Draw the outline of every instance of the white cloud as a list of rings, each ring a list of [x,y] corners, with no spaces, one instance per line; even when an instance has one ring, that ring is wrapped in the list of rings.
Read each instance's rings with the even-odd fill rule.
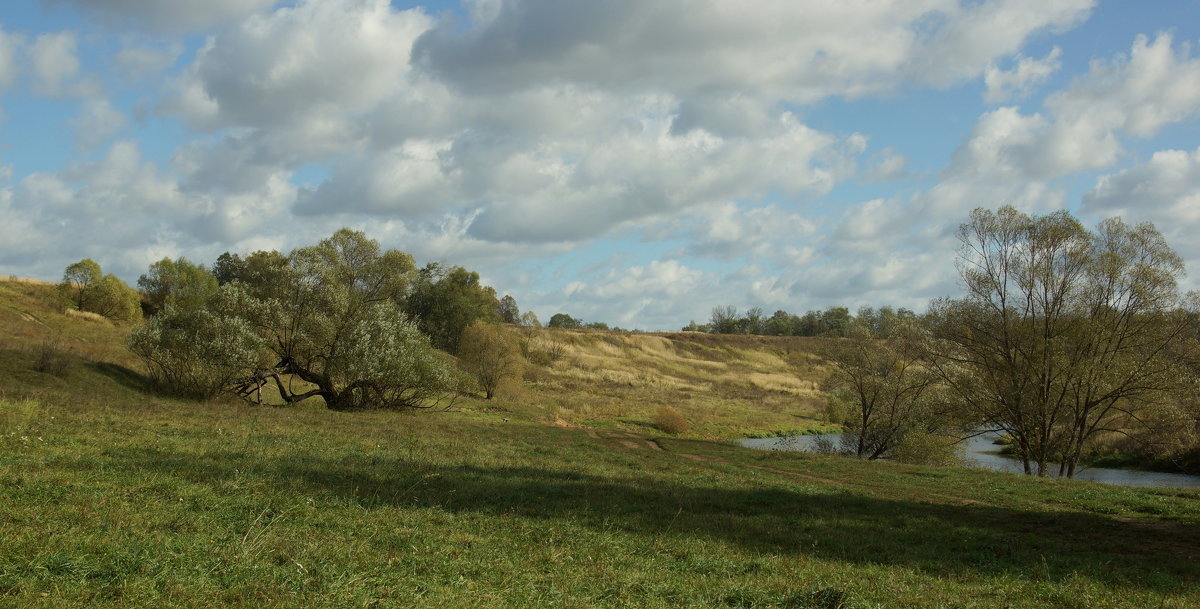
[[[1042,59],[1029,58],[1018,54],[1016,58],[1017,64],[1011,69],[1006,71],[990,64],[985,73],[985,82],[987,89],[983,98],[990,103],[1000,103],[1027,96],[1034,86],[1042,83],[1061,67],[1061,48],[1056,46]]]
[[[174,64],[183,50],[178,44],[165,47],[148,46],[127,46],[117,53],[114,59],[116,71],[126,78],[134,81],[155,78]]]
[[[0,27],[0,89],[6,88],[12,84],[19,72],[18,59],[18,54],[23,42],[23,37],[18,34],[7,33]]]
[[[7,253],[6,264],[28,267],[36,276],[52,276],[68,263],[86,256],[97,259],[110,271],[132,279],[145,270],[146,265],[163,251],[156,243],[169,243],[174,256],[189,250],[206,252],[205,261],[211,260],[216,244],[233,244],[256,237],[266,226],[269,234],[290,234],[299,223],[289,219],[288,209],[297,194],[285,175],[270,177],[262,187],[250,194],[202,195],[185,193],[174,179],[163,174],[153,163],[143,160],[138,145],[130,141],[120,141],[112,145],[100,160],[72,165],[59,172],[30,174],[11,187],[0,189],[9,207],[4,226],[21,228],[20,234],[4,232],[15,250]],[[25,242],[39,247],[20,247]],[[46,243],[57,244],[48,250]]]
[[[413,40],[432,25],[432,20],[419,10],[394,11],[387,0],[307,0],[294,7],[282,7],[271,13],[252,15],[240,24],[217,35],[201,50],[180,85],[182,101],[176,108],[197,127],[213,128],[232,126],[291,126],[314,118],[345,117],[370,109],[403,86]]]
[[[1010,180],[1040,180],[1109,166],[1117,161],[1123,150],[1120,139],[1123,133],[1145,138],[1152,136],[1165,125],[1194,116],[1200,111],[1200,59],[1190,58],[1187,44],[1175,51],[1170,34],[1160,34],[1152,43],[1142,36],[1137,38],[1128,57],[1119,57],[1111,62],[1094,62],[1088,74],[1074,80],[1069,87],[1048,97],[1045,103],[1046,113],[1024,115],[1015,107],[1001,107],[982,116],[970,140],[957,151],[950,173],[954,175],[972,174]]]
[[[1200,148],[1190,152],[1182,150],[1164,150],[1155,153],[1149,161],[1109,175],[1101,176],[1093,188],[1083,196],[1083,211],[1098,217],[1121,216],[1130,221],[1151,221],[1186,258],[1188,268],[1195,272],[1200,266],[1200,244],[1195,237],[1200,231]]]
[[[410,140],[405,144],[386,151],[374,152],[362,158],[355,157],[344,170],[323,183],[315,192],[306,193],[297,206],[297,212],[304,214],[342,213],[351,211],[422,218],[439,215],[447,200],[456,198],[454,178],[443,170],[441,158],[450,148],[450,143],[421,140]]]
[[[689,256],[713,258],[724,261],[732,261],[743,257],[762,260],[770,260],[784,267],[795,263],[796,255],[789,247],[813,235],[819,229],[816,220],[805,214],[774,205],[746,208],[732,202],[724,202],[703,210],[701,214],[676,221],[673,236],[683,237],[688,243],[681,253]]]
[[[43,0],[49,3],[73,5],[97,14],[113,22],[132,22],[163,31],[193,30],[210,26],[241,17],[277,4],[282,0]]]
[[[1200,109],[1200,58],[1190,58],[1190,45],[1185,44],[1175,49],[1171,34],[1161,33],[1151,42],[1146,36],[1138,36],[1128,57],[1119,57],[1111,62],[1096,62],[1088,75],[1077,80],[1065,91],[1050,97],[1045,105],[1057,115],[1067,120],[1076,131],[1091,135],[1097,132],[1118,129],[1140,137],[1152,136],[1165,125],[1195,116]]]
[[[1091,0],[1065,0],[1054,2],[1042,0],[1002,0],[994,2],[962,3],[945,9],[942,15],[924,15],[925,26],[934,28],[925,42],[914,51],[912,77],[945,87],[958,80],[973,78],[993,64],[995,59],[1016,53],[1031,36],[1045,30],[1058,31],[1069,29],[1087,18],[1095,2]]]
[[[106,99],[95,99],[85,101],[79,115],[70,122],[76,133],[76,147],[82,150],[88,150],[102,143],[115,135],[125,128],[127,121],[125,115],[113,108]]]
[[[906,156],[898,153],[891,148],[885,148],[881,152],[876,163],[868,172],[866,176],[868,180],[881,181],[890,180],[905,177],[908,160]]]
[[[542,309],[565,312],[588,321],[603,321],[610,324],[628,327],[643,323],[653,324],[651,328],[671,328],[684,322],[679,322],[681,303],[706,302],[715,296],[714,287],[720,280],[714,274],[692,268],[673,260],[651,262],[645,265],[612,269],[598,279],[571,282],[556,295],[542,296]],[[706,309],[713,305],[705,304]]]
[[[79,74],[80,64],[77,54],[77,43],[74,33],[64,32],[39,35],[29,48],[33,69],[38,80],[35,86],[40,94],[55,97],[67,94],[67,84]]]
[[[511,0],[498,6],[486,3],[486,17],[465,33],[449,24],[422,37],[415,51],[425,66],[466,88],[476,90],[513,90],[544,82],[573,82],[617,90],[667,90],[686,100],[706,91],[754,90],[772,99],[809,102],[833,95],[855,96],[896,87],[906,80],[944,85],[977,75],[995,58],[1015,52],[1029,36],[1046,28],[1066,28],[1088,15],[1092,0],[1035,1],[1018,0],[962,5],[953,0],[818,3],[759,0],[730,3],[697,3],[679,0],[648,3],[637,0],[616,0],[604,3],[557,0]]]

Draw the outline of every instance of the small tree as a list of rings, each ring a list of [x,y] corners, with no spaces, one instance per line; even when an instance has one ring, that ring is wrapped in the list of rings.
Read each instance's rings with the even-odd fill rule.
[[[740,332],[741,326],[736,307],[726,305],[714,307],[711,312],[710,319],[710,325],[713,333],[722,334],[731,334]]]
[[[499,300],[499,305],[497,311],[501,321],[505,323],[516,324],[520,323],[521,317],[519,309],[516,300],[510,295],[507,294]]]
[[[552,328],[577,329],[581,328],[583,324],[582,320],[574,318],[567,314],[562,312],[553,314],[546,326]]]
[[[197,309],[217,291],[218,283],[217,278],[203,265],[193,263],[182,257],[173,261],[167,257],[152,264],[147,272],[139,277],[138,285],[145,295],[150,313],[156,313],[169,304],[184,309]]]
[[[458,352],[458,343],[465,329],[477,320],[500,321],[499,302],[495,295],[494,289],[481,283],[479,274],[457,266],[446,269],[438,263],[430,263],[420,270],[412,291],[405,302],[405,309],[409,316],[416,319],[422,331],[430,337],[433,345],[450,353]]]
[[[825,384],[839,404],[837,415],[846,422],[848,448],[859,457],[871,460],[890,456],[911,434],[933,432],[949,423],[942,413],[936,412],[933,397],[937,376],[917,359],[918,350],[911,338],[874,339],[859,327],[857,336],[829,343],[823,354],[835,369]]]
[[[62,281],[58,286],[65,299],[73,303],[80,312],[85,310],[85,300],[88,288],[94,286],[103,276],[100,265],[88,257],[80,261],[67,266],[64,272]]]
[[[515,337],[503,327],[477,320],[464,331],[459,344],[459,360],[468,371],[475,376],[484,392],[486,399],[492,399],[504,382],[518,377],[522,374],[523,360],[519,345]]]
[[[85,259],[66,267],[62,282],[57,287],[64,300],[75,306],[78,310],[95,313],[115,320],[132,322],[141,318],[139,294],[114,275],[103,275],[100,265],[90,259]]]
[[[230,284],[222,287],[207,306],[187,308],[168,303],[164,309],[129,335],[130,349],[146,363],[151,378],[161,386],[176,394],[206,400],[238,386],[252,373],[269,365],[265,341],[245,317],[248,308],[263,306],[250,298],[243,287],[237,284]]]

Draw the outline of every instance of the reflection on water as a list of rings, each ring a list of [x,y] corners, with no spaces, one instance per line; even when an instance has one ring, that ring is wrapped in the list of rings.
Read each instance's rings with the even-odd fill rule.
[[[1200,488],[1200,476],[1146,471],[1099,468],[1083,468],[1076,471],[1075,479],[1125,486],[1156,487]],[[999,454],[1001,447],[993,443],[999,434],[987,433],[972,438],[963,443],[968,464],[974,467],[1019,474],[1023,474],[1023,465],[1019,460]],[[804,451],[819,451],[819,445],[823,443],[836,448],[840,446],[841,434],[825,434],[821,436],[815,435],[778,438],[744,439],[737,441],[741,446],[765,450]],[[1048,471],[1057,473],[1058,466],[1047,466]]]

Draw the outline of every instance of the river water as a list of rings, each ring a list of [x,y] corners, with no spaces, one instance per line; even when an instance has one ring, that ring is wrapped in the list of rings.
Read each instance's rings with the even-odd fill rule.
[[[1075,479],[1125,486],[1152,487],[1200,488],[1200,476],[1135,470],[1084,467],[1076,470]],[[987,433],[967,439],[964,448],[968,464],[973,467],[1023,475],[1023,465],[1019,460],[1000,454],[1001,446],[993,443],[999,434]],[[782,438],[743,439],[737,441],[744,447],[766,450],[813,451],[819,439],[824,438],[832,441],[834,447],[840,446],[841,434],[826,434],[822,436],[813,435]],[[1059,467],[1055,464],[1047,467],[1048,472],[1057,473]]]

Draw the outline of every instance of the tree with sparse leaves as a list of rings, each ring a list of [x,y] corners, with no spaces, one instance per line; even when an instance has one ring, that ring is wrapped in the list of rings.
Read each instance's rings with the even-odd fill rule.
[[[838,414],[846,426],[845,438],[851,451],[860,458],[871,460],[890,457],[910,438],[940,431],[953,420],[938,410],[939,401],[935,399],[938,377],[920,358],[918,331],[914,324],[904,332],[888,337],[873,336],[863,326],[854,330],[851,337],[826,343],[822,355],[833,365],[833,371],[826,381],[826,387],[835,398]]]
[[[502,322],[512,324],[518,324],[521,319],[521,315],[516,300],[510,295],[505,295],[499,300],[499,304],[497,312]]]
[[[524,361],[517,339],[505,328],[497,324],[476,320],[464,331],[459,344],[459,359],[465,369],[476,378],[487,399],[495,397],[497,390],[506,382],[520,377],[524,365]]]
[[[963,297],[935,302],[931,312],[939,342],[931,352],[944,378],[983,423],[1010,435],[1027,474],[1047,475],[1050,462],[1059,461],[1059,475],[1072,477],[1086,447],[1097,434],[1138,426],[1144,408],[1169,398],[1179,382],[1187,377],[1171,354],[1184,339],[1197,306],[1195,298],[1180,294],[1176,279],[1184,273],[1182,261],[1151,224],[1128,225],[1118,218],[1106,219],[1091,233],[1066,211],[1035,217],[1005,206],[996,212],[977,208],[960,228],[959,272],[968,293]]]

